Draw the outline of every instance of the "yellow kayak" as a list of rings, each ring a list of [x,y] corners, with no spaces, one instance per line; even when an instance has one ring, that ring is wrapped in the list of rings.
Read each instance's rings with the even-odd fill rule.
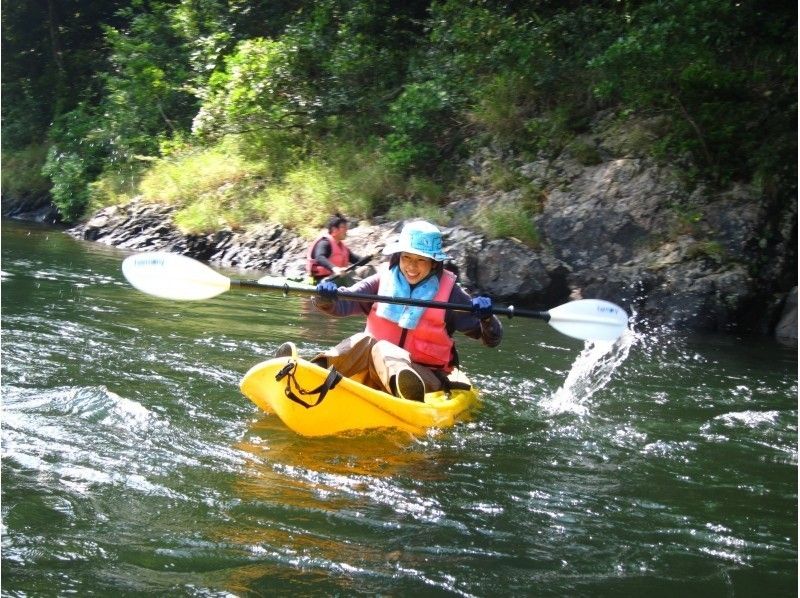
[[[478,404],[478,394],[463,374],[455,370],[449,377],[454,387],[448,396],[443,390],[426,394],[424,402],[406,400],[366,386],[355,379],[343,377],[334,370],[327,370],[301,358],[295,356],[274,358],[255,365],[245,375],[240,384],[241,392],[265,412],[277,414],[290,429],[303,436],[321,436],[383,428],[394,428],[420,435],[430,428],[446,428],[467,417],[471,409]]]

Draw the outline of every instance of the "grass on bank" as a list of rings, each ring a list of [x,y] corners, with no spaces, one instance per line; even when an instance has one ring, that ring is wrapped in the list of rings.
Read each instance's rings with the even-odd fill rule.
[[[490,239],[513,238],[532,248],[540,248],[541,242],[538,231],[533,220],[534,212],[521,200],[515,200],[499,204],[489,205],[479,208],[473,216],[472,223],[475,227],[481,229]]]
[[[116,175],[106,174],[92,184],[91,210],[95,211],[105,205],[124,203],[138,196],[141,200],[178,206],[174,221],[183,233],[204,234],[225,228],[240,229],[259,222],[275,221],[308,237],[315,236],[332,213],[339,211],[355,219],[370,219],[381,214],[391,219],[425,218],[443,225],[446,219],[441,206],[446,196],[441,186],[425,178],[414,177],[404,180],[383,163],[375,149],[334,143],[290,164],[271,164],[268,154],[256,159],[244,155],[231,142],[208,148],[185,148],[171,156],[150,160],[139,176],[136,186],[122,185]]]
[[[123,169],[107,172],[90,184],[90,198],[86,213],[90,215],[109,205],[122,205],[137,197],[145,201],[178,206],[174,222],[183,233],[204,234],[227,228],[236,230],[265,221],[278,222],[308,237],[316,235],[332,212],[340,211],[355,219],[370,219],[379,215],[391,220],[422,218],[441,225],[447,224],[450,218],[444,206],[449,198],[443,185],[424,177],[401,178],[384,165],[375,147],[364,148],[339,142],[328,145],[306,160],[271,160],[268,155],[253,156],[253,152],[244,153],[232,142],[208,148],[179,147],[162,158],[141,159]],[[483,209],[476,214],[470,224],[491,238],[514,237],[533,247],[538,247],[538,236],[531,219],[539,207],[532,199],[537,190],[524,190],[525,181],[509,169],[497,165],[485,182],[488,187],[505,191],[523,187],[522,200]],[[13,196],[21,192],[47,194],[50,183],[40,172],[47,150],[46,146],[37,146],[3,154],[3,192]]]
[[[156,160],[143,174],[138,186],[138,193],[143,200],[177,206],[174,223],[185,233],[206,233],[225,228],[241,228],[258,216],[254,196],[269,178],[269,173],[266,163],[248,160],[221,147],[199,150],[190,150],[168,157]]]
[[[471,226],[484,232],[489,239],[513,238],[532,248],[537,249],[541,247],[541,240],[534,219],[542,210],[545,197],[544,191],[507,164],[499,161],[495,161],[487,165],[476,181],[481,187],[508,195],[499,200],[482,204],[472,215],[470,221]]]

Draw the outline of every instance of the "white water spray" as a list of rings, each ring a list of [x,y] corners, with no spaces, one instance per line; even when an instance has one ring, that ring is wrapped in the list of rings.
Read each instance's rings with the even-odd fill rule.
[[[584,415],[588,410],[588,402],[592,395],[607,385],[617,368],[626,360],[631,348],[637,339],[637,334],[628,328],[616,341],[587,341],[584,348],[573,364],[562,386],[551,396],[543,400],[540,405],[548,414],[572,413],[578,415]]]

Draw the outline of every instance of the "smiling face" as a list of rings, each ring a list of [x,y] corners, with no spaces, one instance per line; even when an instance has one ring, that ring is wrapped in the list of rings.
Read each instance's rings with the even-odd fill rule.
[[[432,259],[410,253],[402,252],[400,256],[399,266],[401,271],[407,280],[411,285],[417,284],[426,278],[430,273],[433,268],[434,262]]]

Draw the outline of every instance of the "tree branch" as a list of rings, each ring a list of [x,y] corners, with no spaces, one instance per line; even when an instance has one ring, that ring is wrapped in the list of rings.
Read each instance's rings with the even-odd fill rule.
[[[716,164],[706,143],[702,129],[692,117],[682,102],[677,94],[671,94],[679,107],[682,115],[694,130],[697,136],[708,164],[711,168],[716,168]]]

